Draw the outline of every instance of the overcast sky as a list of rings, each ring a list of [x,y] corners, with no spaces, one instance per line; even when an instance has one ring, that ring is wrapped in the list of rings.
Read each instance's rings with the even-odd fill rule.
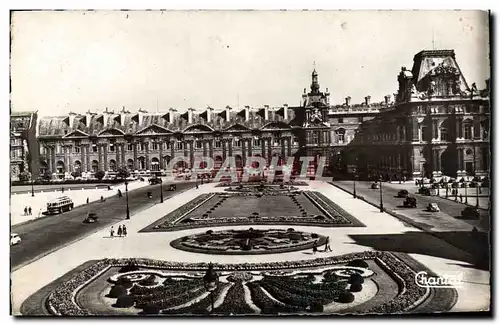
[[[209,105],[215,108],[271,105],[299,105],[304,86],[309,89],[312,69],[315,61],[321,89],[329,88],[332,104],[342,103],[347,95],[352,97],[352,103],[361,103],[366,95],[372,95],[372,101],[382,101],[384,95],[397,92],[397,76],[402,66],[412,67],[414,54],[424,49],[437,49],[454,49],[458,63],[469,85],[475,81],[479,88],[484,88],[484,80],[489,77],[488,18],[485,12],[459,11],[321,11],[220,12],[100,11],[94,12],[15,12],[12,19],[11,88],[12,111],[37,110],[41,116],[65,115],[69,112],[102,111],[105,107],[117,111],[123,106],[132,111],[139,109],[167,111],[170,106],[184,111],[188,107],[203,109]]]

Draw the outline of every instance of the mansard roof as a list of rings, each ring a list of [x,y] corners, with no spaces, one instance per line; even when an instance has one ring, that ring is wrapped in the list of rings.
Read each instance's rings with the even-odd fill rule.
[[[209,123],[206,110],[193,111],[191,124],[186,112],[172,112],[150,113],[143,111],[130,113],[125,110],[116,114],[112,112],[104,112],[100,114],[88,112],[84,114],[73,114],[65,116],[43,117],[39,119],[39,137],[65,137],[75,131],[79,131],[90,136],[118,136],[126,134],[144,135],[148,132],[160,134],[177,133],[210,132],[219,131],[224,132],[233,128],[238,128],[250,130],[258,129],[271,122],[279,122],[288,123],[295,118],[295,108],[289,107],[286,121],[285,122],[283,108],[268,108],[268,120],[264,119],[263,108],[249,109],[249,119],[245,120],[244,110],[230,109],[214,109]],[[173,122],[169,123],[169,115],[173,113]],[[229,111],[229,119],[225,116]]]

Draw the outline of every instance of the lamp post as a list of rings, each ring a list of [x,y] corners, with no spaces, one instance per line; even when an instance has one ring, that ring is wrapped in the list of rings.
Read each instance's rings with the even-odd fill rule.
[[[468,183],[467,185],[467,179],[464,183],[465,193],[465,204],[468,204],[467,193],[467,187]]]
[[[129,203],[128,194],[128,183],[129,182],[125,181],[126,200],[126,219],[130,219]]]
[[[218,284],[218,276],[216,272],[215,272],[213,268],[213,264],[210,262],[208,266],[208,268],[203,278],[205,288],[209,293],[210,291],[211,301],[211,313],[213,313],[214,307],[214,292],[217,288]]]
[[[357,198],[356,187],[357,171],[355,171],[354,174],[354,180],[353,197],[356,199]]]
[[[380,187],[379,185],[380,191],[380,212],[384,212],[383,205],[383,200],[382,183],[382,177],[380,177],[379,181],[380,185],[379,183]]]
[[[164,202],[163,193],[163,188],[162,183],[163,181],[160,176],[160,191],[161,189],[160,195],[161,193],[160,198],[160,203],[163,203]]]
[[[35,196],[34,193],[34,181],[32,178],[31,182],[31,186],[32,184],[31,189],[31,196],[34,197]]]

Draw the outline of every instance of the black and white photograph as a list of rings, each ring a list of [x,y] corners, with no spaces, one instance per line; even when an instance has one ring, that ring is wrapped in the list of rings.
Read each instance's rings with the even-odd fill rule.
[[[491,11],[479,10],[127,10],[112,9],[46,10],[10,10],[10,143],[10,314],[18,319],[35,316],[178,317],[309,317],[431,315],[491,314],[492,131],[491,100]]]

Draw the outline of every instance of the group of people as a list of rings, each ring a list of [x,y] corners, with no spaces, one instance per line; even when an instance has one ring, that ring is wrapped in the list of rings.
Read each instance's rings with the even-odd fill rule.
[[[117,236],[122,237],[122,236],[125,237],[127,236],[127,229],[125,225],[120,225],[118,228],[117,232]],[[110,233],[110,237],[114,237],[115,231],[113,226],[111,226]]]
[[[323,252],[332,252],[332,250],[330,246],[329,239],[329,235],[326,239],[325,246]],[[316,253],[318,250],[318,240],[315,240],[313,244],[313,254],[317,254]]]
[[[32,210],[31,206],[26,206],[24,209],[24,215],[27,216],[29,215],[30,217],[32,214]]]

